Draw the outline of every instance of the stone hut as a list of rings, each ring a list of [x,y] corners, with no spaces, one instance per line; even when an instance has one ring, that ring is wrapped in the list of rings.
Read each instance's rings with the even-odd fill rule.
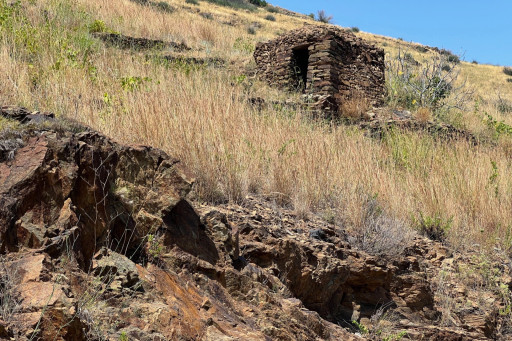
[[[291,31],[271,41],[257,44],[254,55],[259,75],[271,84],[284,88],[302,91],[328,102],[327,106],[323,102],[322,109],[336,111],[343,101],[356,95],[366,97],[374,106],[382,104],[385,87],[385,74],[384,51],[358,38],[351,32],[331,26],[325,26],[307,25],[302,28]]]

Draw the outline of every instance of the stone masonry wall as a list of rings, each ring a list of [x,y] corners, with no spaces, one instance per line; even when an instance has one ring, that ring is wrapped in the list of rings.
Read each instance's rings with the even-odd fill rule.
[[[309,55],[306,92],[322,96],[332,96],[338,105],[355,93],[361,93],[375,105],[382,105],[385,79],[384,74],[384,51],[365,42],[351,33],[334,27],[307,26],[290,32],[274,40],[257,45],[254,53],[259,75],[270,84],[283,88],[298,90],[300,83],[295,74],[294,55],[294,50],[308,48]]]

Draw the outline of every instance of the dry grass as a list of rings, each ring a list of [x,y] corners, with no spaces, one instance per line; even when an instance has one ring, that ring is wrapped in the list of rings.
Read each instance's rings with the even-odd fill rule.
[[[425,123],[432,120],[433,116],[431,111],[429,108],[423,107],[421,107],[417,109],[414,116],[419,121]]]
[[[221,70],[185,65],[166,65],[146,58],[145,54],[109,49],[93,39],[87,62],[82,63],[84,40],[90,39],[85,32],[82,40],[70,42],[65,48],[54,43],[40,46],[33,57],[27,55],[25,47],[10,34],[2,34],[0,41],[0,72],[5,76],[0,79],[0,95],[3,102],[53,111],[79,120],[123,142],[149,144],[161,148],[180,159],[197,177],[196,198],[213,202],[228,200],[241,201],[248,192],[272,195],[279,192],[284,204],[292,206],[299,212],[335,212],[335,220],[354,230],[364,227],[365,197],[375,196],[387,215],[412,227],[419,214],[453,221],[448,240],[455,246],[469,247],[474,243],[510,247],[512,212],[512,179],[506,175],[512,173],[512,164],[500,139],[497,147],[485,144],[474,147],[461,140],[445,144],[427,136],[392,131],[381,141],[369,138],[357,129],[313,121],[303,113],[286,109],[268,109],[257,113],[247,102],[247,98],[256,95],[271,99],[288,96],[250,78],[237,83],[232,80],[245,72],[243,68],[235,67]],[[277,22],[264,21],[264,10],[253,13],[237,12],[238,26],[229,26],[181,9],[183,4],[177,1],[170,2],[178,11],[168,14],[124,0],[102,2],[87,0],[65,1],[47,0],[24,5],[29,22],[39,31],[45,25],[44,10],[54,16],[59,30],[40,31],[41,37],[54,42],[64,38],[60,32],[68,32],[94,19],[101,19],[111,28],[126,34],[186,42],[197,50],[190,55],[220,56],[242,65],[252,65],[251,49],[236,48],[237,38],[250,43],[273,36],[281,30],[296,27],[306,20],[276,14]],[[492,87],[491,79],[480,79],[491,66],[463,64],[473,84]],[[462,114],[468,127],[483,133],[488,130],[481,120],[481,109]],[[231,18],[235,11],[200,2],[200,10]],[[121,87],[121,78],[138,77],[145,79],[140,86],[130,91]],[[256,37],[247,34],[246,27],[257,16],[265,24]],[[74,62],[66,49],[76,49],[80,58]],[[69,9],[57,7],[58,3],[72,3]],[[494,171],[491,162],[495,162],[497,175],[490,180]],[[488,103],[493,99],[482,93]],[[511,90],[502,94],[510,98]],[[60,68],[54,67],[60,60]]]
[[[360,92],[356,92],[351,95],[349,99],[345,99],[340,107],[340,113],[342,117],[350,119],[359,119],[365,114],[366,114],[371,107],[370,103],[366,97]]]

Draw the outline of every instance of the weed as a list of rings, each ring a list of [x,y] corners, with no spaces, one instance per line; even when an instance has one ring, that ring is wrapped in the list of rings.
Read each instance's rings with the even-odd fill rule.
[[[89,25],[89,31],[90,33],[103,32],[108,32],[106,24],[101,20],[94,20],[94,22]]]
[[[127,77],[122,77],[120,81],[121,81],[121,86],[123,90],[132,91],[139,89],[140,89],[141,85],[146,82],[150,82],[152,80],[148,77],[131,76]]]
[[[359,321],[353,320],[352,323],[358,330],[361,333],[359,334],[365,335],[369,334],[369,329],[364,324],[357,322]]]
[[[351,31],[355,33],[361,32],[360,31],[360,29],[359,28],[354,26],[355,27],[351,27]]]
[[[248,53],[250,53],[254,52],[255,47],[252,41],[248,39],[245,39],[241,37],[240,37],[236,39],[234,44],[233,47],[236,50]]]
[[[256,29],[255,27],[251,25],[251,27],[250,25],[247,29],[247,33],[251,35],[255,35],[256,33]]]

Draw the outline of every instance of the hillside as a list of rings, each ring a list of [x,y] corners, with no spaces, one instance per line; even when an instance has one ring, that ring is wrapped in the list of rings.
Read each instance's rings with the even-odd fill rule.
[[[241,1],[232,7],[221,1],[42,0],[25,2],[0,0],[0,104],[4,106],[0,118],[0,238],[0,337],[27,339],[106,340],[134,339],[239,340],[435,339],[440,340],[506,339],[511,337],[510,253],[512,246],[512,162],[512,83],[502,67],[463,61],[450,63],[449,73],[458,75],[444,101],[456,101],[458,86],[465,97],[461,108],[416,105],[416,100],[402,97],[387,72],[388,94],[384,108],[366,108],[354,116],[333,120],[310,113],[301,94],[272,87],[258,77],[253,56],[255,45],[307,24],[325,25],[305,16],[272,6],[260,7]],[[361,31],[353,34],[385,50],[388,71],[399,55],[420,70],[440,56],[453,57],[450,52]],[[403,129],[394,123],[375,134],[365,117],[370,113],[393,119],[399,112],[423,126],[447,127],[472,138],[447,138],[424,129]],[[36,303],[30,293],[19,300],[7,300],[21,289],[25,292],[46,292],[49,304]],[[61,235],[79,240],[77,246],[54,242]],[[17,267],[31,274],[15,278],[5,275]],[[55,113],[56,118],[41,114],[34,111]],[[127,239],[124,229],[137,236]]]

